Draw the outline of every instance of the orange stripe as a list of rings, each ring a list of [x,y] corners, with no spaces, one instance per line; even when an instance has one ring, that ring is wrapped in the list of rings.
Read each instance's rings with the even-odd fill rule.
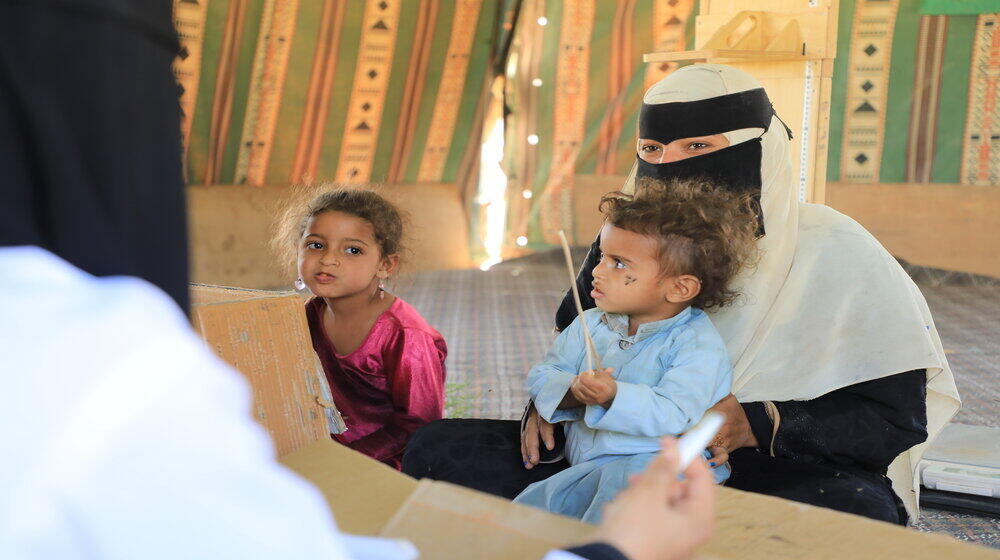
[[[302,182],[306,164],[307,156],[310,152],[310,142],[313,136],[313,130],[316,123],[317,97],[321,87],[322,74],[330,48],[330,30],[332,26],[332,16],[337,0],[325,0],[321,17],[320,27],[317,40],[303,114],[303,118],[289,182],[294,183]]]
[[[623,118],[623,111],[621,99],[635,70],[633,66],[632,49],[634,26],[633,18],[635,6],[634,0],[626,0],[622,28],[619,70],[619,82],[615,97],[619,102],[612,104],[612,116],[610,120],[611,127],[609,131],[609,144],[605,164],[606,173],[613,175],[616,171],[618,146],[622,130]]]
[[[336,65],[344,11],[346,5],[346,1],[338,1],[332,23],[332,31],[328,47],[325,66],[323,70],[322,85],[319,96],[316,100],[317,106],[315,121],[313,126],[309,152],[304,171],[304,176],[309,179],[315,178],[325,133],[326,122],[329,111],[332,86],[336,77]]]
[[[242,20],[245,15],[245,0],[232,0],[228,7],[227,18],[222,41],[219,63],[219,68],[216,78],[216,87],[213,100],[209,138],[209,149],[203,183],[209,185],[216,183],[218,171],[228,134],[228,127],[231,117],[233,90],[232,85],[235,78],[236,62],[242,30]]]
[[[621,60],[620,51],[622,44],[621,36],[623,24],[624,12],[626,8],[627,1],[619,0],[616,4],[616,9],[612,24],[611,45],[611,54],[608,60],[607,97],[609,101],[615,99],[620,89],[619,85]],[[599,131],[599,139],[598,146],[600,155],[597,165],[597,174],[609,174],[607,167],[608,152],[611,148],[613,130],[613,111],[610,105],[606,111],[606,117],[602,121]]]
[[[418,7],[418,16],[414,43],[409,65],[403,100],[403,106],[397,126],[390,166],[386,179],[390,183],[399,182],[411,153],[418,113],[425,82],[430,52],[439,4],[438,0],[429,0]]]

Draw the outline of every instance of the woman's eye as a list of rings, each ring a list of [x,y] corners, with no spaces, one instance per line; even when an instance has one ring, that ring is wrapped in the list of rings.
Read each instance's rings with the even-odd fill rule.
[[[360,248],[356,247],[349,247],[344,251],[348,253],[348,254],[355,255],[359,255],[363,252]]]
[[[688,147],[689,150],[701,150],[706,148],[709,147],[709,144],[702,142],[692,142]]]
[[[641,151],[648,152],[650,152],[655,151],[659,149],[659,147],[654,145],[644,145],[641,147]]]
[[[618,269],[623,269],[628,267],[622,261],[618,259],[614,259],[615,268]]]
[[[306,248],[316,250],[320,250],[324,249],[322,243],[313,241],[315,242],[310,242],[306,244]]]

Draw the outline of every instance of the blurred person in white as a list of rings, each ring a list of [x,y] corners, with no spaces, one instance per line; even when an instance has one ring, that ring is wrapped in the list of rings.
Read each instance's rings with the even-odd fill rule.
[[[242,376],[215,356],[192,331],[183,313],[165,293],[143,280],[131,277],[97,278],[34,246],[9,247],[0,242],[0,351],[5,389],[0,394],[0,449],[0,557],[5,559],[246,558],[413,558],[417,555],[409,543],[340,534],[319,491],[274,460],[273,448],[264,430],[250,418],[250,392]],[[707,538],[713,523],[713,483],[707,467],[700,459],[685,472],[685,482],[677,481],[675,442],[667,438],[664,453],[609,509],[593,544],[550,553],[549,558],[632,559],[683,558]]]
[[[37,127],[63,118],[72,129],[92,107],[68,94],[37,122],[28,118],[20,86],[29,81],[43,97],[60,81],[28,80],[25,67],[0,66],[0,199],[11,218],[0,229],[0,373],[5,383],[0,400],[0,557],[6,560],[97,559],[257,558],[392,559],[417,556],[410,543],[341,534],[318,490],[276,462],[271,441],[250,416],[250,392],[241,375],[217,358],[192,331],[181,308],[187,300],[174,279],[164,280],[151,273],[141,280],[125,267],[90,270],[85,262],[128,263],[134,239],[125,245],[104,230],[88,256],[79,250],[93,236],[95,223],[119,223],[129,214],[183,212],[152,195],[123,204],[97,192],[46,183],[46,166],[59,165],[27,151],[43,140],[78,156],[80,168],[93,170],[114,161],[152,179],[159,169],[179,164],[179,143],[156,138],[154,143],[119,136],[115,126],[88,129],[89,150],[72,150],[73,133],[65,137]],[[142,100],[143,114],[162,111],[176,141],[176,98],[139,99],[138,76],[113,62],[124,52],[174,45],[168,0],[74,0],[22,3],[0,0],[0,22],[19,27],[16,38],[27,46],[21,52],[29,62],[47,44],[46,60],[64,59],[63,67],[87,64],[102,68],[117,67],[116,93],[132,104]],[[700,460],[685,472],[685,482],[677,481],[675,443],[665,440],[665,452],[611,507],[592,544],[550,553],[549,558],[682,559],[708,538],[713,519],[713,486],[706,466]],[[66,41],[47,42],[54,29],[98,31],[115,32],[125,50],[111,49],[85,61]],[[138,243],[162,268],[184,253],[185,236],[157,230],[155,243]],[[110,146],[126,141],[147,158],[161,158],[156,166],[136,165]],[[56,219],[39,208],[56,203],[88,213],[76,219]],[[144,67],[161,75],[169,73],[170,56],[153,56]],[[76,240],[69,256],[47,239]],[[62,69],[39,64],[32,72],[57,75]],[[169,295],[153,283],[174,288]]]

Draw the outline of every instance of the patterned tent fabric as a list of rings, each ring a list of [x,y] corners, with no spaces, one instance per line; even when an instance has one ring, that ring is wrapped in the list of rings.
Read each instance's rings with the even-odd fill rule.
[[[693,48],[696,0],[175,0],[177,25],[184,46],[176,68],[182,86],[187,175],[191,184],[284,184],[315,181],[456,183],[465,195],[473,190],[491,81],[497,73],[505,76],[505,149],[503,164],[508,180],[507,241],[526,237],[528,249],[547,246],[561,227],[572,233],[574,187],[580,175],[624,175],[634,160],[636,120],[644,89],[677,67],[675,63],[643,64],[644,52]],[[840,0],[827,180],[851,182],[926,182],[1000,186],[1000,14],[981,12],[993,3],[974,0]]]
[[[490,0],[175,0],[175,18],[183,46],[176,68],[182,87],[187,174],[190,184],[282,184],[333,180],[347,183],[388,182],[454,182],[469,161],[470,138],[478,137],[477,115],[489,83],[492,52],[503,2]]]
[[[997,100],[1000,70],[1000,37],[997,14],[922,15],[920,0],[860,0],[840,2],[838,56],[835,65],[827,180],[850,182],[926,182],[1000,186],[1000,105]]]

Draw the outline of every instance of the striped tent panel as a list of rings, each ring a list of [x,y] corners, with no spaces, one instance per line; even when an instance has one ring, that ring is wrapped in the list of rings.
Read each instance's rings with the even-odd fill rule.
[[[479,127],[472,122],[488,82],[494,45],[502,13],[500,0],[432,0],[417,2],[402,0],[264,0],[175,0],[175,16],[186,51],[174,67],[183,88],[186,171],[191,184],[280,184],[337,181],[353,183],[374,182],[455,182],[472,143],[467,140]],[[518,8],[506,2],[508,12]]]
[[[693,15],[697,13],[697,0],[621,0],[614,2],[579,0],[524,0],[507,69],[506,102],[511,115],[506,122],[505,169],[509,179],[508,242],[513,247],[518,236],[528,238],[528,250],[554,243],[554,233],[563,228],[572,236],[572,177],[577,174],[625,175],[634,163],[637,115],[646,85],[667,75],[676,65],[648,66],[642,62],[642,55],[660,48],[683,49],[693,45]],[[580,232],[585,238],[593,232]]]
[[[890,0],[858,0],[840,2],[837,59],[835,63],[827,176],[830,181],[869,182],[919,182],[985,184],[1000,184],[995,171],[976,175],[961,171],[974,167],[970,162],[995,162],[1000,158],[998,142],[988,142],[989,135],[972,132],[984,123],[1000,123],[1000,106],[989,101],[989,96],[974,93],[990,91],[990,50],[991,40],[984,38],[985,22],[997,14],[978,15],[935,9],[924,0],[898,0],[892,29],[867,29],[875,22],[870,19],[859,25],[860,18],[871,17],[871,9],[887,11]],[[882,48],[880,44],[864,40],[891,35],[891,52],[886,65],[865,65],[864,47]],[[987,139],[982,145],[990,146],[978,160],[970,146],[974,136]],[[879,108],[878,89],[886,86],[884,111]]]

